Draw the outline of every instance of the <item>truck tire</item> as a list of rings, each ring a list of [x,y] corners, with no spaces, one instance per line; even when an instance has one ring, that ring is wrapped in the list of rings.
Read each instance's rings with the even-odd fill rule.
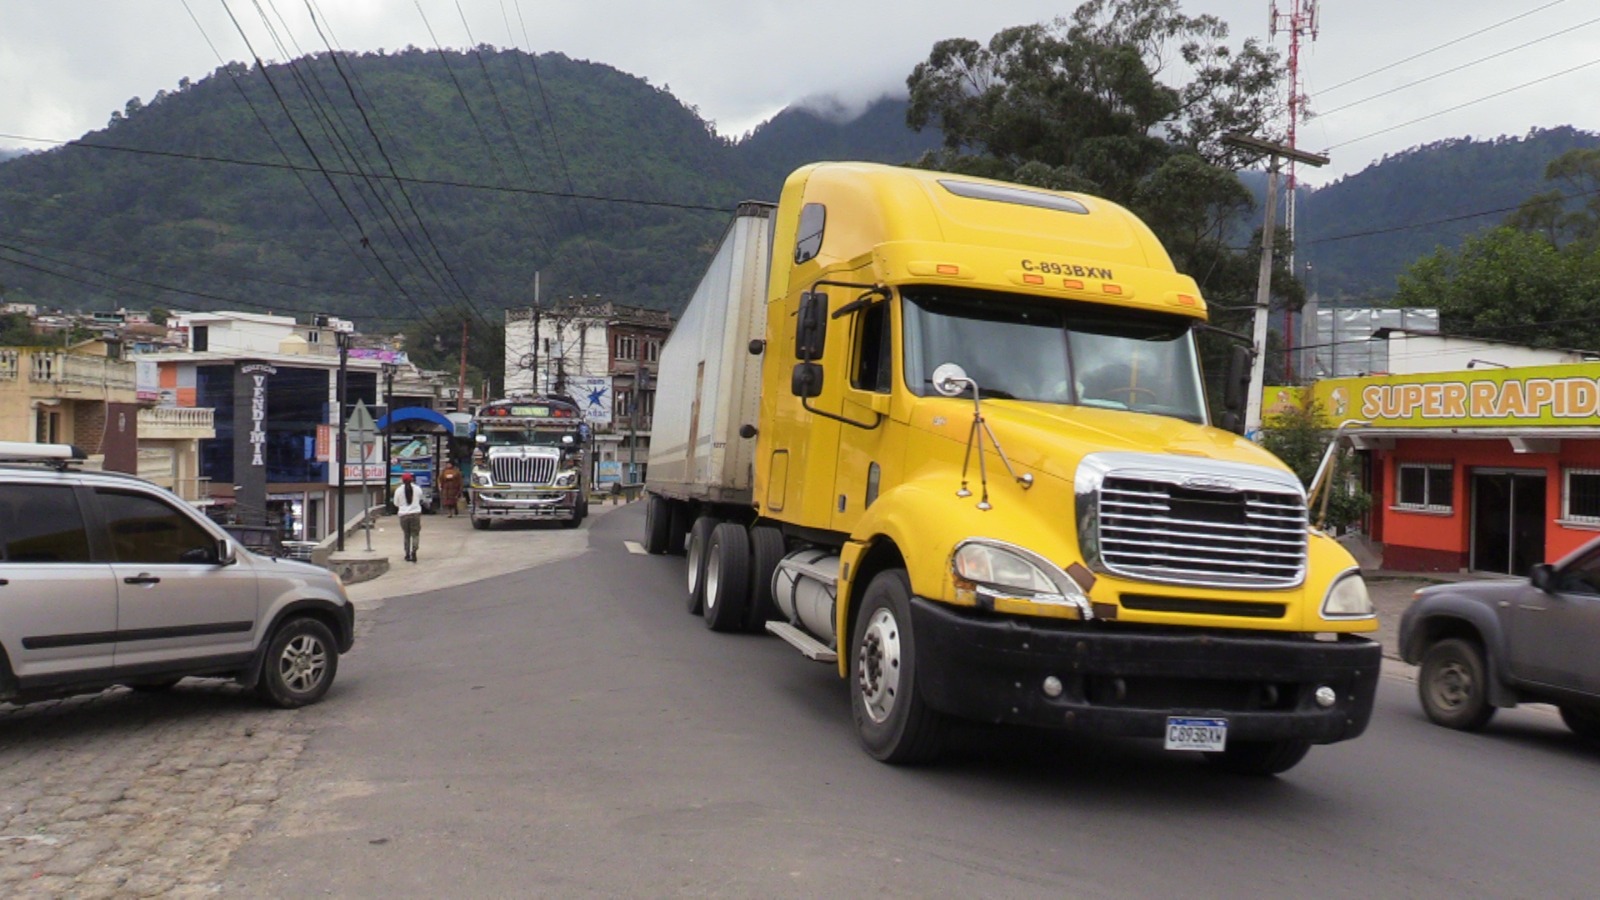
[[[1561,705],[1559,709],[1562,720],[1575,735],[1586,740],[1600,741],[1600,710],[1592,707]]]
[[[940,754],[947,722],[943,715],[927,707],[918,688],[916,641],[911,627],[910,586],[905,570],[895,569],[878,573],[865,588],[850,645],[850,674],[852,711],[863,748],[881,762],[907,765],[931,762]]]
[[[772,592],[772,578],[778,564],[786,553],[786,541],[780,529],[770,526],[755,526],[748,530],[751,549],[751,562],[750,571],[751,581],[746,629],[752,633],[763,633],[767,622],[779,617],[777,608]]]
[[[696,519],[689,533],[687,549],[687,610],[690,615],[700,615],[703,609],[707,546],[713,531],[718,523],[716,519],[709,516],[702,516]]]
[[[1433,643],[1424,651],[1417,679],[1419,698],[1426,714],[1436,724],[1457,730],[1474,731],[1483,727],[1495,713],[1495,708],[1488,703],[1487,669],[1482,651],[1476,642],[1459,638],[1450,638]]]
[[[707,628],[721,633],[745,629],[750,599],[750,543],[745,527],[737,522],[723,522],[716,525],[710,536],[706,552],[703,596],[704,622]]]
[[[670,500],[652,493],[648,498],[646,508],[644,548],[648,554],[658,555],[667,553],[669,548],[669,536],[672,512]]]
[[[1235,774],[1263,777],[1276,775],[1288,770],[1305,758],[1311,746],[1311,742],[1307,740],[1290,739],[1273,741],[1229,741],[1222,752],[1204,754],[1207,761],[1218,768]]]
[[[670,513],[668,517],[667,547],[665,552],[675,555],[684,555],[686,551],[686,540],[690,529],[691,511],[687,504],[679,501],[668,501],[668,506]]]

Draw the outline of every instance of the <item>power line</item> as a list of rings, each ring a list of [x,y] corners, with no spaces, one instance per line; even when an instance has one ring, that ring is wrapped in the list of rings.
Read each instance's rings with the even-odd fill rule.
[[[1352,144],[1449,113],[1565,75],[1600,64],[1600,59],[1594,59],[1576,66],[1480,97],[1470,101],[1425,115],[1348,140],[1325,147],[1325,152]]]
[[[454,188],[495,193],[519,194],[697,212],[708,212],[727,215],[733,205],[709,205],[557,191],[501,185],[490,185],[452,180],[371,174],[373,178],[418,185]],[[115,145],[36,137],[0,132],[0,137],[38,143],[132,154],[273,170],[357,177],[368,177],[363,173],[334,168],[330,169],[261,161],[125,147]]]
[[[1600,16],[1587,21],[1499,51],[1470,61],[1399,86],[1392,88],[1320,113],[1319,117],[1326,117],[1351,108],[1410,88],[1509,54],[1594,24],[1600,21]]]
[[[1560,4],[1563,0],[1554,1],[1504,20],[1436,46],[1338,83],[1322,90],[1322,94],[1333,91],[1449,47],[1531,15]]]

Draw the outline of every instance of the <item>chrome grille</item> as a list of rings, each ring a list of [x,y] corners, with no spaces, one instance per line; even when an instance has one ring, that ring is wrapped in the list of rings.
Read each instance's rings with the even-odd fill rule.
[[[1220,488],[1214,485],[1196,487],[1155,478],[1108,474],[1099,488],[1097,508],[1099,562],[1109,571],[1131,577],[1171,582],[1262,588],[1292,587],[1302,582],[1306,565],[1307,515],[1302,495],[1253,487]]]
[[[553,483],[557,468],[557,460],[550,457],[529,457],[502,456],[492,459],[492,471],[496,484],[521,485],[547,485]]]

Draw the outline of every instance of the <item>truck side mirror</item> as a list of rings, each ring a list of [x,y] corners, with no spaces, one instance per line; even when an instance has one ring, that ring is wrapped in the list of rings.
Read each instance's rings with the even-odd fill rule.
[[[823,367],[817,363],[809,362],[801,362],[794,367],[791,380],[791,391],[795,396],[803,398],[813,398],[821,395],[823,386]]]
[[[1245,425],[1244,413],[1248,395],[1253,354],[1250,349],[1242,346],[1234,346],[1231,351],[1224,385],[1222,426],[1226,429],[1242,435]]]
[[[796,355],[798,359],[809,362],[822,358],[825,343],[827,319],[828,296],[824,293],[819,292],[802,292],[796,326]]]

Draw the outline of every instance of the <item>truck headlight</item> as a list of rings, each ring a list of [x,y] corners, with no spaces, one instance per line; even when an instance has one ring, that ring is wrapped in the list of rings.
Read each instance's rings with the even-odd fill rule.
[[[962,542],[952,555],[952,568],[960,590],[964,586],[989,599],[1011,598],[1038,603],[1075,606],[1084,619],[1091,618],[1091,605],[1081,588],[1061,569],[1032,551],[999,542],[973,539]]]
[[[1337,577],[1328,589],[1321,607],[1321,615],[1328,619],[1359,618],[1371,617],[1375,612],[1365,583],[1358,570],[1351,569]]]
[[[569,488],[578,486],[579,474],[576,470],[566,470],[558,473],[554,479],[553,486],[560,488]]]

